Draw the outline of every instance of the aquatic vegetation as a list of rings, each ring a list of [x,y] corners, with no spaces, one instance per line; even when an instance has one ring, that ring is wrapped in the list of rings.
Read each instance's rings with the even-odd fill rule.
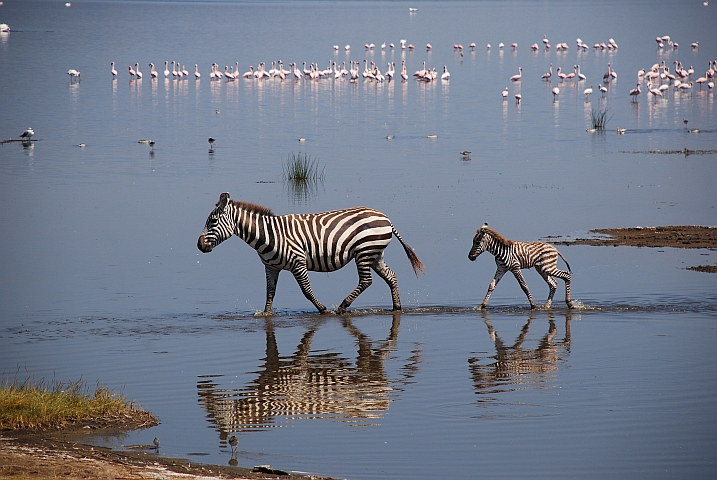
[[[317,181],[323,181],[325,173],[325,165],[319,173],[319,162],[315,159],[311,159],[309,155],[300,153],[297,155],[292,152],[288,157],[286,162],[283,166],[284,175],[285,179],[295,181],[307,181],[312,180]]]
[[[317,193],[319,184],[323,185],[325,178],[325,166],[319,170],[319,163],[316,159],[312,159],[309,155],[300,153],[298,155],[291,152],[283,166],[283,176],[291,197],[296,201],[305,203],[309,198]]]
[[[609,108],[597,110],[593,109],[591,111],[591,124],[593,129],[600,130],[604,130],[608,122],[612,118],[613,114],[608,117]]]

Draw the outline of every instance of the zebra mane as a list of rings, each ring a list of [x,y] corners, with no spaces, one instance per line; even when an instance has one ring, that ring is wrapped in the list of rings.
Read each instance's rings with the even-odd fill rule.
[[[240,209],[263,216],[275,216],[275,214],[270,208],[259,205],[252,203],[240,201],[230,200],[234,205]]]
[[[514,242],[513,240],[509,240],[504,237],[500,234],[492,229],[485,226],[481,228],[487,233],[491,235],[496,240],[504,245],[509,246],[513,244]]]

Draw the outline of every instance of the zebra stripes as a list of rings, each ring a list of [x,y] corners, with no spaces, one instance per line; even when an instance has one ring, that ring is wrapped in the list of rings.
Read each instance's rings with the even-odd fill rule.
[[[549,286],[550,292],[545,305],[545,309],[550,308],[558,283],[551,277],[561,278],[565,282],[566,294],[566,303],[568,308],[572,308],[570,293],[571,272],[569,264],[553,245],[543,242],[523,242],[508,240],[490,228],[489,229],[486,222],[477,232],[473,240],[473,244],[468,256],[469,260],[474,261],[482,252],[487,251],[494,255],[497,269],[484,300],[478,308],[484,308],[497,284],[506,272],[512,272],[529,300],[532,309],[537,307],[532,297],[520,269],[534,268],[540,274]],[[557,260],[559,255],[567,264],[568,272],[557,269]]]
[[[401,306],[396,275],[384,262],[384,252],[393,235],[400,241],[416,274],[423,269],[423,265],[411,248],[406,244],[388,218],[380,212],[366,207],[359,207],[314,214],[293,214],[277,216],[268,208],[249,203],[230,200],[230,193],[222,193],[216,207],[209,216],[197,243],[198,249],[206,254],[232,235],[236,235],[257,251],[265,268],[267,289],[264,313],[271,313],[279,273],[283,270],[291,271],[305,296],[323,314],[327,308],[314,296],[308,275],[309,271],[328,272],[340,269],[354,259],[360,276],[358,286],[345,298],[337,309],[337,313],[344,313],[354,300],[372,283],[371,270],[375,271],[390,286],[394,310],[400,310]]]

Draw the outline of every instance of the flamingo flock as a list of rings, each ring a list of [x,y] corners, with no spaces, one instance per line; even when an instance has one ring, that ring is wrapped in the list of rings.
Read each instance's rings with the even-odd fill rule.
[[[271,68],[264,62],[249,66],[248,72],[240,73],[239,62],[221,67],[216,63],[212,63],[209,77],[211,81],[223,80],[230,82],[239,80],[250,81],[273,79],[314,80],[331,79],[338,80],[346,78],[353,83],[360,81],[380,83],[396,81],[407,82],[410,77],[407,71],[406,60],[402,60],[400,70],[397,71],[395,62],[387,62],[383,71],[374,60],[364,59],[363,62],[349,60],[343,61],[329,60],[326,68],[321,68],[318,63],[302,63],[302,69],[297,62],[288,63],[288,70],[282,60],[271,61]],[[663,62],[653,65],[649,70],[639,69],[637,86],[627,92],[632,102],[637,102],[642,92],[641,83],[645,82],[647,92],[657,101],[665,96],[670,87],[679,92],[689,92],[694,87],[713,89],[717,60],[710,61],[704,75],[696,77],[692,65],[686,70],[680,61],[675,61],[673,70]],[[565,82],[585,82],[587,77],[580,69],[580,64],[574,64],[571,71],[559,65],[554,72],[551,62],[546,73],[541,75],[541,80],[551,85],[555,76],[559,85]],[[191,76],[184,64],[174,61],[165,61],[164,72],[158,72],[153,63],[149,63],[150,76],[154,81],[163,74],[165,79],[186,80]],[[450,81],[451,75],[446,64],[441,74],[436,67],[429,67],[424,60],[422,68],[411,74],[418,82]],[[609,85],[619,77],[609,61],[606,70],[597,86],[602,98],[607,94]],[[618,43],[611,38],[606,42],[592,44],[593,51],[617,51]],[[669,48],[676,49],[680,46],[667,35],[656,37],[659,49]],[[143,76],[139,63],[127,67],[131,80],[141,80]],[[516,74],[509,77],[508,81],[519,86],[523,78],[522,65]],[[399,43],[400,50],[411,52],[416,48],[403,38]],[[588,51],[591,47],[578,37],[576,43],[578,51]],[[554,45],[555,51],[562,52],[569,50],[569,45],[563,41]],[[560,86],[549,88],[555,103],[560,95]],[[547,36],[543,34],[542,47],[547,51],[553,48]],[[586,104],[594,91],[591,85],[583,90]],[[81,79],[79,71],[72,70],[68,71],[72,81]],[[394,43],[380,43],[380,50],[397,48]],[[113,80],[118,78],[115,62],[111,62],[111,73]],[[463,45],[457,42],[453,47],[454,52],[463,54]],[[202,77],[197,63],[193,75],[197,82]],[[364,47],[367,53],[377,48],[374,43],[366,43]],[[533,53],[541,48],[537,42],[528,47]],[[510,93],[506,86],[501,95],[504,102]],[[514,95],[517,104],[521,103],[523,95],[519,92]],[[509,45],[515,53],[518,48],[518,43],[514,42]],[[351,52],[351,46],[347,44],[343,48],[347,55]],[[470,52],[475,52],[476,43],[469,43]],[[338,54],[340,46],[333,45],[334,54]],[[697,49],[700,42],[693,42],[690,47]],[[429,53],[434,47],[428,42],[426,49]],[[498,48],[502,51],[506,45],[500,41]],[[487,44],[487,50],[491,50],[491,44]]]
[[[710,90],[714,89],[714,79],[717,68],[717,59],[709,62],[705,75],[695,78],[695,69],[691,66],[686,70],[680,61],[675,61],[673,74],[663,60],[660,64],[655,64],[648,70],[643,68],[638,71],[638,81],[636,87],[627,92],[632,102],[637,102],[638,98],[642,92],[641,86],[642,80],[646,82],[647,91],[657,102],[659,98],[663,98],[670,87],[679,92],[688,92],[697,84],[701,90],[704,84]],[[587,80],[587,76],[580,71],[580,64],[574,64],[572,72],[566,73],[560,65],[554,73],[553,63],[549,63],[548,71],[541,75],[541,80],[550,84],[554,76],[558,79],[559,84],[573,81],[582,82]],[[602,83],[598,82],[598,89],[603,99],[608,91],[608,86],[618,78],[618,74],[611,64],[607,62],[607,68],[602,77]],[[665,48],[665,44],[675,50],[679,45],[668,36],[661,36],[656,38],[659,48]],[[607,43],[597,43],[592,46],[596,50],[617,50],[618,46],[614,39],[610,38]],[[523,77],[523,69],[519,66],[517,74],[510,77],[508,81],[519,84]],[[583,90],[586,104],[590,101],[590,96],[594,91],[591,85]],[[560,86],[549,89],[553,96],[553,102],[557,102],[560,92]],[[588,46],[579,37],[576,42],[579,50],[589,50]],[[542,42],[546,50],[551,48],[548,38],[544,35]],[[509,96],[509,88],[505,87],[501,95],[504,102]],[[560,43],[555,49],[568,49],[567,44]],[[534,51],[539,50],[539,44],[535,43],[529,47]],[[523,95],[516,93],[516,103],[520,103]],[[695,42],[690,46],[694,49],[699,47],[699,43]],[[504,46],[500,42],[499,49]],[[518,44],[513,44],[514,49]]]

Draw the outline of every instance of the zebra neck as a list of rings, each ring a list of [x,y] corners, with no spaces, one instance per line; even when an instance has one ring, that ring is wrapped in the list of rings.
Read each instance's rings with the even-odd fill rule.
[[[236,225],[234,230],[234,234],[243,240],[250,246],[255,249],[259,247],[265,247],[272,243],[274,238],[272,217],[248,210],[237,208],[235,213]]]
[[[489,242],[487,242],[487,246],[486,250],[494,256],[502,251],[507,250],[508,246],[503,243],[492,237],[491,237]]]

